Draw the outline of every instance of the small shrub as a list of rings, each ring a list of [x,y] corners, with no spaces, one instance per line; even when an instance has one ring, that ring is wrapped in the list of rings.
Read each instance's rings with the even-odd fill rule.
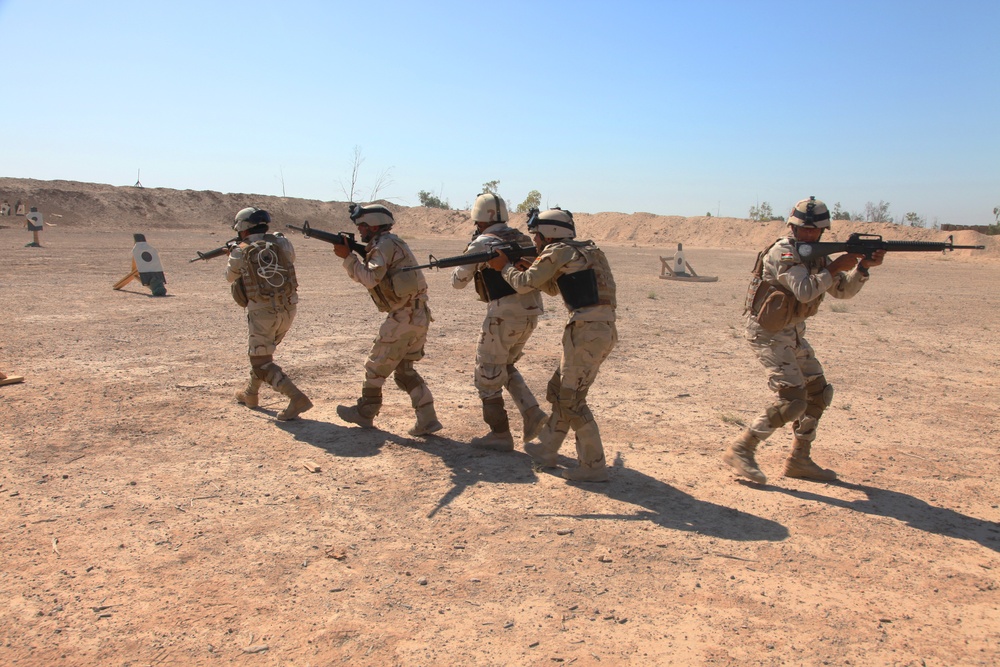
[[[439,197],[428,191],[421,190],[418,194],[419,201],[422,206],[447,210],[450,210],[450,203],[446,200],[442,201]]]
[[[740,416],[724,413],[719,416],[724,423],[734,425],[742,428],[747,426],[744,421]]]

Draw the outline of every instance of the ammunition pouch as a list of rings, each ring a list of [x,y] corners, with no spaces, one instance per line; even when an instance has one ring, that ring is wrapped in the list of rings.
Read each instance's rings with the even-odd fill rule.
[[[477,271],[474,275],[474,283],[477,294],[482,302],[488,302],[515,294],[516,290],[503,278],[502,273],[493,269],[487,267]]]
[[[590,306],[597,305],[600,301],[599,296],[596,272],[592,267],[584,270],[573,273],[561,275],[556,281],[565,304],[570,311]]]
[[[240,276],[231,283],[231,294],[236,304],[242,308],[246,308],[249,302],[249,301],[242,277]]]
[[[745,301],[745,312],[754,317],[759,325],[770,333],[776,333],[789,325],[794,320],[801,321],[817,313],[823,299],[823,295],[808,303],[801,302],[786,288],[763,279],[763,261],[773,244],[759,254],[753,270]]]

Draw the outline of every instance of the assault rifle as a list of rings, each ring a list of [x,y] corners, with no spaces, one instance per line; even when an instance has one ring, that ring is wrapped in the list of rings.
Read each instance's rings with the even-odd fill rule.
[[[227,241],[224,245],[212,250],[206,252],[196,251],[198,257],[189,260],[189,263],[201,260],[205,260],[206,261],[229,253],[233,247],[239,244],[240,240],[239,236]]]
[[[346,245],[364,260],[366,253],[366,245],[356,242],[354,233],[341,232],[333,233],[311,228],[308,221],[304,221],[302,227],[297,227],[293,225],[285,225],[289,228],[300,232],[307,238],[315,238],[334,245]]]
[[[401,268],[401,272],[427,268],[437,268],[441,269],[467,265],[484,263],[498,256],[502,253],[506,255],[511,263],[516,263],[523,258],[532,258],[537,256],[538,252],[534,246],[519,246],[516,241],[511,241],[492,246],[490,250],[477,253],[466,254],[439,259],[430,254],[428,264]]]
[[[949,235],[946,242],[905,241],[883,240],[880,235],[852,233],[844,243],[830,242],[817,242],[813,243],[801,242],[796,242],[796,249],[802,259],[807,260],[836,253],[845,252],[851,254],[859,254],[870,260],[877,250],[882,250],[896,252],[942,252],[957,249],[985,249],[985,245],[954,245],[953,236]]]

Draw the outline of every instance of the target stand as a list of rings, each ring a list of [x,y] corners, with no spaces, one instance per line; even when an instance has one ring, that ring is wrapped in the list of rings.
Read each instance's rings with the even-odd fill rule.
[[[134,280],[138,279],[142,285],[149,287],[153,296],[166,296],[166,279],[156,250],[147,243],[144,235],[137,233],[133,235],[135,243],[132,252],[131,272],[113,285],[113,290],[120,290]]]
[[[666,280],[671,280],[685,282],[698,282],[705,283],[718,281],[718,276],[701,276],[696,273],[691,265],[687,262],[683,252],[682,244],[678,242],[677,249],[677,254],[665,257],[661,255],[661,273],[659,277]]]

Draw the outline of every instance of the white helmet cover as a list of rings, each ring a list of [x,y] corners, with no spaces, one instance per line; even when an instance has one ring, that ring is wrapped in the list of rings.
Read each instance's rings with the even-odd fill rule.
[[[239,233],[260,225],[269,225],[271,221],[270,215],[266,210],[249,207],[241,210],[236,214],[233,229]]]
[[[349,205],[350,218],[356,225],[364,223],[372,227],[378,226],[391,227],[394,223],[393,213],[386,206],[376,204],[372,205],[364,206],[353,203]]]
[[[506,204],[502,198],[495,194],[491,193],[483,193],[478,196],[472,207],[471,214],[473,222],[487,222],[492,223],[503,222],[507,222],[509,218],[508,210]]]
[[[813,196],[806,199],[799,201],[792,210],[788,218],[788,224],[798,227],[814,228],[821,229],[827,229],[831,227],[831,217],[827,205]]]
[[[574,238],[576,234],[572,213],[557,207],[540,213],[536,208],[529,211],[529,218],[527,224],[528,232],[537,232],[547,238]]]

